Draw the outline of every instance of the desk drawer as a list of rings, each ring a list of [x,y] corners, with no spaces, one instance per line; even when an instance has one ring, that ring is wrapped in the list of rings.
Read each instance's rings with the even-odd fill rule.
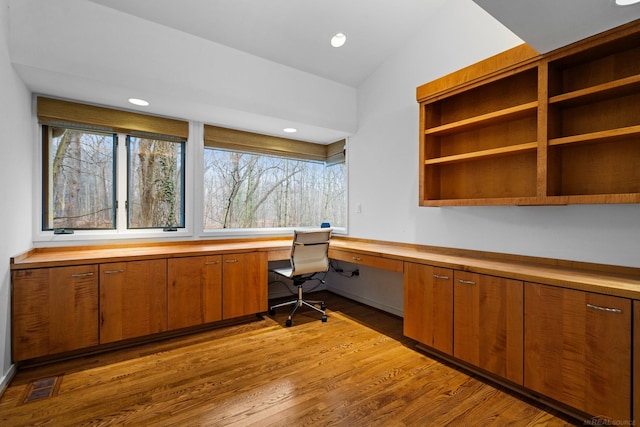
[[[399,260],[364,254],[358,252],[354,252],[330,248],[329,253],[330,258],[360,265],[364,265],[373,267],[403,273],[403,262]]]
[[[289,247],[288,249],[278,250],[269,250],[268,253],[268,261],[272,261],[289,260],[291,255],[291,250]]]

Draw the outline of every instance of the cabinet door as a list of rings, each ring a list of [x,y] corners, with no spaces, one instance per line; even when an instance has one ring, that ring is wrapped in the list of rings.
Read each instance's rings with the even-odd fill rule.
[[[640,421],[640,301],[634,299],[633,304],[633,349],[633,383],[633,406],[634,424],[632,425],[639,425]]]
[[[227,319],[266,311],[268,303],[268,275],[267,256],[266,252],[254,252],[250,253],[223,255],[223,305],[222,309],[223,319]]]
[[[453,270],[420,264],[406,262],[404,268],[404,335],[448,354],[453,355]]]
[[[13,360],[16,361],[98,345],[98,269],[96,265],[61,267],[13,271],[12,316]]]
[[[525,373],[524,386],[591,415],[618,420],[630,420],[631,382],[631,300],[538,284],[526,283],[525,288]]]
[[[523,282],[514,280],[465,272],[458,271],[454,272],[454,356],[458,358],[518,384],[523,383]]]
[[[222,287],[221,278],[221,256],[204,256],[168,259],[168,329],[174,329],[192,326],[220,320],[222,316],[221,309]]]
[[[166,260],[160,260],[135,261],[100,264],[100,343],[107,343],[125,339],[143,336],[167,330],[167,305]]]

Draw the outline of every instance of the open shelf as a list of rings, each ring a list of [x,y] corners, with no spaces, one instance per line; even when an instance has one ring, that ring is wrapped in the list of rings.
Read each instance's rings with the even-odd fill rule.
[[[477,159],[502,156],[522,152],[534,152],[537,148],[537,142],[530,142],[532,143],[527,143],[490,149],[473,152],[430,159],[425,160],[425,165],[430,165],[452,163]]]
[[[561,106],[567,106],[578,105],[584,103],[588,103],[624,95],[634,91],[640,91],[640,75],[633,76],[605,83],[599,85],[554,96],[549,99],[549,103]]]
[[[536,112],[538,105],[538,101],[534,101],[528,103],[500,110],[478,116],[473,117],[455,122],[426,129],[424,134],[429,135],[438,136],[452,133],[466,131],[477,127],[486,126],[498,122],[520,118]]]
[[[640,203],[640,56],[640,19],[636,21],[543,55],[537,55],[525,44],[419,87],[416,93],[420,104],[420,206],[521,205],[552,205],[576,203]]]
[[[636,137],[640,137],[640,125],[636,125],[623,128],[614,129],[583,134],[557,138],[550,139],[548,143],[551,146],[555,146],[580,143],[587,143],[610,142],[636,136]]]

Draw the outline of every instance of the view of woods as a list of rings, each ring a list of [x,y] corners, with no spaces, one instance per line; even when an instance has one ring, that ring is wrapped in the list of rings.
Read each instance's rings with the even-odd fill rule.
[[[112,134],[89,133],[84,131],[60,128],[50,128],[48,173],[45,181],[49,188],[45,192],[46,198],[43,228],[106,229],[115,227],[113,199],[115,140]]]
[[[78,229],[115,229],[114,189],[115,159],[115,135],[53,127],[49,147],[49,161],[47,201],[47,212],[43,229],[63,228]],[[128,143],[128,228],[179,227],[184,225],[183,184],[183,144],[178,142],[130,137]]]
[[[346,168],[344,163],[326,167],[324,163],[212,149],[206,148],[204,158],[204,220],[206,229],[229,228],[246,228],[318,226],[323,222],[330,222],[332,226],[342,227],[346,226]]]
[[[159,140],[130,137],[128,146],[129,170],[128,181],[128,214],[129,228],[178,227],[184,227],[184,210],[183,197],[184,191],[183,178],[183,143]]]
[[[116,199],[127,199],[127,228],[149,228],[184,227],[185,208],[184,157],[185,143],[172,141],[129,136],[127,140],[127,165],[116,165],[116,137],[111,134],[67,128],[45,127],[48,134],[48,160],[44,182],[45,190],[43,229],[116,229]],[[344,163],[328,166],[323,162],[311,161],[205,148],[204,152],[203,201],[204,229],[254,228],[317,226],[326,221],[335,227],[346,227],[346,167]],[[116,177],[125,177],[127,182],[127,194],[115,196]],[[126,167],[126,175],[116,171]]]

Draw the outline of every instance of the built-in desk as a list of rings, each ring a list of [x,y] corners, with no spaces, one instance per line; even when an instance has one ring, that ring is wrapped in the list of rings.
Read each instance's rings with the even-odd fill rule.
[[[333,236],[328,254],[334,259],[404,273],[404,332],[423,348],[566,411],[618,420],[632,420],[640,410],[640,269],[560,260],[358,239]],[[291,238],[261,238],[129,245],[112,245],[34,249],[11,259],[13,361],[20,362],[61,357],[113,348],[114,343],[123,345],[218,324],[267,311],[268,262],[289,259]]]

